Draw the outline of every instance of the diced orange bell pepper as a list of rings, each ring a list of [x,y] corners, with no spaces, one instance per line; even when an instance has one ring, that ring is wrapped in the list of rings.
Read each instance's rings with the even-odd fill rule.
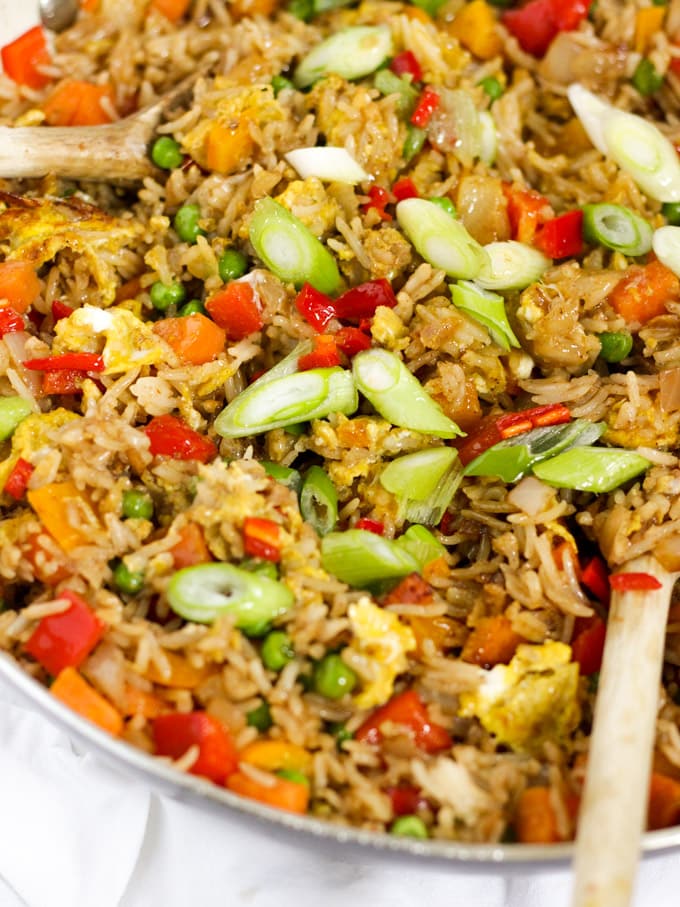
[[[680,783],[672,778],[654,772],[651,777],[647,821],[648,830],[654,830],[669,827],[680,823]]]
[[[666,313],[666,302],[677,299],[680,294],[680,281],[673,272],[658,260],[654,260],[643,266],[631,266],[626,274],[616,285],[608,296],[608,301],[615,310],[631,326],[643,325],[653,318]]]
[[[295,813],[304,814],[307,810],[309,799],[309,790],[307,785],[274,776],[271,784],[260,783],[244,773],[237,771],[227,778],[226,787],[231,791],[240,795],[279,809]]]
[[[83,501],[83,496],[71,481],[51,483],[37,489],[32,489],[27,492],[28,502],[40,519],[45,528],[66,553],[80,546],[89,544],[91,540],[86,530],[73,525],[67,520],[67,512],[69,507]]]
[[[23,314],[31,306],[40,293],[41,285],[34,268],[33,264],[24,261],[13,260],[0,263],[0,300],[6,300],[16,313]]]
[[[207,134],[205,147],[206,163],[208,169],[225,175],[233,173],[245,167],[250,159],[254,145],[250,132],[248,116],[242,115],[238,122],[233,125],[215,124]]]
[[[131,684],[126,684],[124,698],[124,715],[132,717],[140,715],[148,719],[156,718],[164,709],[165,705],[160,698]]]
[[[520,797],[516,808],[514,824],[518,839],[522,843],[545,844],[558,843],[561,839],[558,829],[556,816],[550,800],[550,789],[546,787],[532,787],[524,790]]]
[[[200,313],[195,313],[187,316],[162,319],[154,323],[153,328],[154,333],[158,334],[174,351],[183,362],[198,365],[211,361],[224,351],[226,340],[226,332],[213,321]]]
[[[113,92],[110,85],[100,85],[81,80],[68,80],[61,83],[43,104],[46,122],[53,126],[89,126],[100,125],[111,122],[112,118],[106,106],[101,105],[104,99],[113,105]]]
[[[123,728],[123,719],[119,712],[81,676],[74,667],[66,667],[59,674],[50,688],[50,692],[58,699],[78,713],[114,736],[119,736]]]
[[[205,541],[203,531],[197,523],[187,523],[179,532],[180,539],[170,550],[174,560],[174,567],[178,569],[212,561],[212,555]]]
[[[481,618],[466,640],[461,655],[462,660],[479,665],[480,667],[489,668],[497,664],[507,664],[512,659],[519,644],[525,641],[522,637],[513,630],[510,620],[502,614],[488,617]]]
[[[496,18],[490,5],[484,0],[473,0],[462,6],[451,24],[449,29],[452,35],[457,38],[464,47],[477,57],[484,60],[488,60],[500,54],[503,46],[500,37],[496,31]]]
[[[637,54],[645,54],[648,50],[654,35],[662,30],[663,22],[666,12],[666,7],[662,5],[658,6],[654,5],[639,9],[636,14],[634,40],[634,49]]]
[[[183,17],[190,5],[190,0],[152,0],[149,8],[158,12],[171,22],[176,22]]]
[[[183,656],[170,651],[164,651],[170,667],[170,674],[166,677],[154,663],[149,664],[145,672],[146,678],[161,686],[178,689],[193,689],[208,675],[208,668],[196,668]]]
[[[272,772],[280,770],[292,770],[301,772],[306,775],[310,775],[312,768],[312,758],[309,752],[300,746],[281,740],[257,740],[244,748],[239,755],[240,761],[245,762],[261,769]]]

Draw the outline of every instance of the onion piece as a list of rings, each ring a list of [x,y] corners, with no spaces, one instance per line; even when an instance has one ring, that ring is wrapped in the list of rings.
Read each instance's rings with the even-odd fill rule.
[[[482,162],[488,166],[492,166],[496,158],[498,147],[498,140],[496,126],[492,114],[488,111],[483,111],[478,114],[479,122],[479,156]]]
[[[345,148],[332,146],[313,147],[299,148],[284,154],[284,158],[297,172],[302,179],[313,177],[326,181],[345,183],[353,185],[370,179],[370,176],[350,154]]]
[[[29,333],[22,331],[5,334],[2,340],[9,352],[11,357],[18,368],[18,378],[32,397],[31,401],[38,412],[39,408],[36,398],[40,396],[42,384],[42,373],[24,368],[23,362],[32,356],[26,353],[26,344],[30,337]],[[21,393],[20,388],[14,388]]]
[[[680,410],[680,366],[662,370],[659,375],[660,399],[660,404],[662,412],[670,412]]]
[[[680,226],[667,225],[659,228],[654,233],[652,243],[652,248],[657,257],[661,262],[678,276],[680,276]]]
[[[485,245],[484,250],[488,255],[487,262],[475,278],[479,285],[488,290],[504,290],[523,289],[538,280],[551,265],[551,261],[535,248],[513,240],[502,242],[496,242]]]
[[[521,511],[533,517],[547,510],[554,495],[554,491],[545,484],[532,476],[528,476],[523,479],[508,493],[507,500]]]

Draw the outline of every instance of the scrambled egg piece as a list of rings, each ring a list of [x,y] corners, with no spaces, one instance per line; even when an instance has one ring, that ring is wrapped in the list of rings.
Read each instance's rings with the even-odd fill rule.
[[[52,431],[61,427],[70,421],[80,418],[78,415],[63,408],[58,408],[53,411],[45,414],[31,414],[19,424],[12,437],[10,456],[0,463],[0,487],[3,487],[11,471],[19,458],[32,462],[35,454],[44,447],[50,445],[49,436]]]
[[[674,413],[667,413],[660,406],[637,409],[634,422],[620,419],[619,415],[623,402],[613,404],[607,416],[607,428],[602,440],[612,445],[633,450],[639,447],[650,447],[664,450],[677,448],[680,439],[680,430]]]
[[[363,680],[364,690],[354,698],[358,708],[369,708],[383,704],[390,698],[396,677],[408,668],[407,653],[416,649],[416,641],[412,630],[401,623],[397,615],[375,605],[366,596],[349,607],[348,613],[354,637],[351,643],[345,650],[343,656]]]
[[[56,338],[53,352],[77,351],[98,352],[101,347],[101,336],[105,341],[102,355],[105,365],[104,374],[124,372],[139,366],[158,364],[164,360],[164,347],[149,325],[141,321],[128,309],[118,306],[103,310],[91,305],[84,305],[69,316],[58,321],[55,327]]]
[[[315,236],[320,237],[334,227],[337,216],[342,212],[337,201],[328,195],[320,179],[316,177],[310,177],[304,180],[292,180],[282,194],[276,195],[275,200],[285,207],[295,216],[304,223]]]
[[[113,263],[117,254],[123,247],[133,245],[144,229],[140,223],[115,218],[77,198],[65,200],[24,198],[0,192],[0,200],[7,206],[0,213],[0,242],[5,247],[7,259],[32,262],[36,269],[66,248],[87,261],[87,269],[93,276],[100,291],[102,304],[106,306],[114,302],[118,279]]]
[[[529,753],[538,751],[546,740],[563,740],[574,730],[580,719],[580,707],[578,701],[579,668],[577,663],[571,661],[571,648],[564,643],[552,641],[539,645],[520,645],[509,665],[496,665],[487,675],[484,681],[475,691],[462,694],[460,714],[465,717],[477,717],[487,731],[495,735],[500,743],[506,744],[516,751]]]

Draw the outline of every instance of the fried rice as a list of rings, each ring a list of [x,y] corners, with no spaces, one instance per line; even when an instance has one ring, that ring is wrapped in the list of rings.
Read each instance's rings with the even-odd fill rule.
[[[607,617],[608,578],[638,554],[665,551],[666,562],[675,570],[680,529],[680,283],[672,273],[659,309],[641,319],[616,304],[624,283],[647,273],[650,251],[631,255],[590,240],[564,255],[550,255],[541,275],[500,293],[514,342],[450,300],[451,274],[420,255],[396,211],[408,197],[454,204],[458,221],[480,246],[517,241],[546,249],[549,225],[586,205],[613,204],[639,216],[655,231],[677,216],[641,190],[630,173],[595,148],[566,96],[575,81],[611,104],[652,121],[671,142],[680,143],[680,2],[652,7],[646,0],[567,4],[575,20],[555,26],[545,47],[532,52],[531,38],[508,13],[481,1],[292,4],[286,9],[272,0],[102,0],[84,3],[76,23],[51,41],[37,68],[39,78],[26,85],[8,72],[0,77],[1,122],[10,126],[82,125],[82,113],[63,112],[63,91],[78,94],[84,82],[99,87],[94,123],[130,116],[200,72],[156,130],[180,156],[135,186],[73,182],[48,173],[42,180],[3,180],[0,185],[0,395],[27,402],[17,422],[3,434],[0,646],[57,696],[131,745],[268,804],[375,831],[481,843],[568,841],[574,834]],[[308,366],[352,373],[352,357],[383,349],[418,380],[423,395],[466,436],[439,435],[414,428],[414,408],[407,406],[402,419],[384,415],[364,394],[351,409],[235,434],[219,431],[221,414],[293,352],[297,376]],[[602,492],[541,480],[528,468],[512,482],[493,474],[463,474],[465,444],[520,412],[563,413],[564,418],[602,426],[598,447],[638,453],[644,469]],[[258,202],[271,198],[320,241],[339,271],[337,287],[324,295],[331,307],[324,323],[305,305],[302,285],[265,261],[250,227]],[[406,491],[387,490],[385,468],[406,456],[444,448],[461,452],[444,512],[422,517],[429,554],[413,564],[396,547],[413,521],[403,514]],[[650,812],[650,825],[675,824],[680,818],[680,603],[671,603],[655,743],[655,777],[664,777],[673,793],[662,818]],[[295,75],[301,62],[328,37],[359,26],[382,27],[389,36],[390,51],[355,78],[330,70],[298,88]],[[205,566],[234,565],[227,583],[263,583],[263,595],[289,602],[257,624],[231,607],[209,608]],[[356,183],[297,173],[285,155],[297,149],[340,147],[366,172]],[[171,321],[208,318],[223,331],[217,350],[203,355],[177,340]],[[381,538],[403,561],[401,573],[355,580],[355,567]],[[337,496],[337,513],[300,503],[312,469],[322,469]],[[342,319],[331,297],[370,284],[384,304]],[[239,285],[255,318],[245,329],[215,304],[227,288]],[[16,302],[1,267],[20,261],[38,278],[29,299]],[[618,361],[607,355],[603,337],[615,335],[631,348]],[[438,99],[422,121],[414,110],[428,87]],[[658,78],[650,93],[635,74],[644,60]],[[178,603],[179,577],[194,576],[191,601]],[[479,139],[479,122],[492,123],[491,151]],[[383,91],[377,74],[388,72],[403,84]],[[194,212],[193,230],[186,231],[178,212]],[[345,559],[329,558],[331,535]]]

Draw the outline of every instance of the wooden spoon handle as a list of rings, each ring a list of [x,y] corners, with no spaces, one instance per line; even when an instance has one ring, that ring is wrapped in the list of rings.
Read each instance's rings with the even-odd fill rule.
[[[587,773],[578,826],[574,865],[575,879],[572,907],[626,907],[630,902],[639,853],[640,836],[644,830],[668,609],[676,576],[665,571],[653,557],[645,556],[628,563],[624,572],[642,572],[653,576],[662,584],[659,590],[613,593],[589,751]]]

